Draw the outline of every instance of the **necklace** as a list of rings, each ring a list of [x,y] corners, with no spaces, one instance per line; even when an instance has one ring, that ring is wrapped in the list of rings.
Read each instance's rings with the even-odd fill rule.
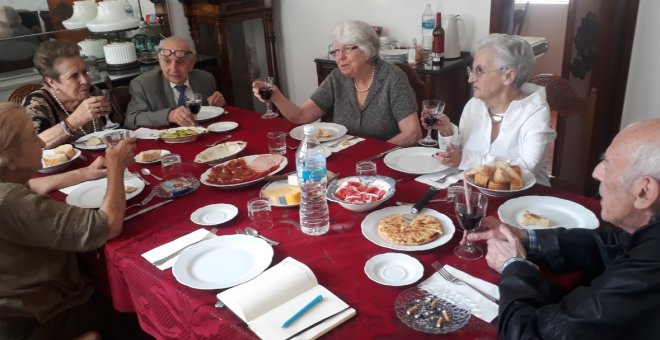
[[[354,78],[354,86],[357,92],[365,92],[369,91],[369,90],[372,85],[375,74],[375,65],[374,65],[372,70],[372,74],[369,82],[367,87],[364,89],[360,89],[357,84],[356,80]]]
[[[62,110],[63,110],[67,117],[71,117],[69,111],[67,111],[62,103],[55,93],[50,89],[49,88],[49,92],[53,97]],[[92,122],[93,128],[93,132],[97,132],[97,129],[96,120],[93,119]],[[81,125],[78,129],[85,135],[89,134],[84,130],[82,126]]]
[[[491,121],[495,124],[499,123],[503,120],[505,113],[489,113]]]

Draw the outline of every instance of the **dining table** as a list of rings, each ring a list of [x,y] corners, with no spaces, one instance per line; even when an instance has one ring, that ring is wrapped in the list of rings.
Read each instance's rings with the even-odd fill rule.
[[[142,330],[158,339],[253,339],[257,336],[230,309],[216,307],[216,294],[222,291],[193,289],[178,282],[170,269],[160,270],[141,255],[145,252],[202,228],[190,220],[193,211],[206,205],[220,203],[234,205],[238,210],[237,216],[230,221],[218,226],[217,235],[233,235],[237,229],[252,226],[246,207],[248,200],[259,196],[264,181],[247,186],[235,188],[219,188],[202,184],[193,192],[176,198],[170,203],[126,221],[121,235],[107,242],[99,251],[82,254],[81,259],[99,290],[109,295],[118,311],[136,313]],[[273,227],[259,231],[265,236],[277,241],[271,266],[290,256],[307,265],[315,274],[319,283],[338,296],[357,311],[357,315],[323,335],[327,339],[402,339],[406,338],[497,339],[497,319],[489,323],[472,316],[466,325],[453,333],[436,335],[419,332],[399,321],[394,308],[395,300],[402,291],[413,286],[385,286],[370,280],[365,273],[365,263],[376,255],[395,251],[376,245],[363,236],[360,224],[370,212],[352,212],[333,202],[329,202],[330,230],[321,236],[306,235],[300,231],[298,207],[273,207]],[[193,158],[210,144],[231,134],[230,141],[243,141],[248,144],[238,156],[268,154],[266,133],[277,131],[289,132],[298,125],[283,118],[262,119],[258,113],[237,107],[226,106],[224,114],[202,124],[206,125],[217,122],[237,122],[239,127],[222,133],[209,132],[188,143],[168,144],[159,139],[137,139],[136,152],[152,149],[166,149],[181,156],[184,170],[198,178],[210,166],[195,163]],[[458,258],[453,251],[460,241],[462,234],[455,216],[453,204],[445,202],[433,202],[425,206],[448,216],[458,228],[449,243],[428,250],[403,252],[418,260],[424,267],[423,281],[435,272],[431,264],[437,261],[494,284],[498,283],[500,275],[488,266],[484,258],[472,262]],[[342,177],[354,175],[356,162],[396,147],[383,140],[362,136],[364,140],[328,156],[326,168]],[[394,196],[375,209],[393,206],[397,201],[416,202],[430,187],[415,180],[417,175],[396,171],[385,165],[382,157],[376,160],[378,174],[397,179]],[[598,200],[536,184],[528,190],[511,197],[490,197],[486,215],[497,216],[498,207],[511,198],[528,195],[554,196],[579,203],[599,216],[600,206]],[[280,173],[295,172],[295,148],[301,142],[287,135],[286,165]],[[74,166],[84,166],[103,154],[103,150],[81,150],[85,159],[74,162]],[[158,176],[162,175],[160,163],[144,164],[133,163],[128,168],[134,173],[145,167]],[[159,181],[151,176],[143,176],[150,183],[142,193],[128,201],[127,205],[141,201]],[[554,276],[567,285],[579,282],[578,274]],[[65,201],[66,196],[60,192],[54,192],[52,198]],[[165,198],[156,197],[147,206],[156,204]],[[144,207],[136,207],[126,210],[128,215]],[[446,190],[441,190],[436,198],[446,196]]]

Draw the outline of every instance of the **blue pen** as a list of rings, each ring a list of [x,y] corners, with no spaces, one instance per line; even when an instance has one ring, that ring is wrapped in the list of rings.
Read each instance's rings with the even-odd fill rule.
[[[308,311],[317,304],[323,300],[323,296],[322,295],[318,295],[312,300],[303,307],[297,312],[284,322],[280,327],[285,328],[292,324],[292,323]]]

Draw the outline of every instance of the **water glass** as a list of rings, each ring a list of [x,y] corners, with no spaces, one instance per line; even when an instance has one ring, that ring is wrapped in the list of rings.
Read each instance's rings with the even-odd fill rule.
[[[112,146],[116,146],[120,141],[125,139],[129,137],[129,131],[127,130],[117,130],[105,135],[105,139],[108,145]]]
[[[247,204],[248,216],[252,222],[253,226],[257,229],[265,230],[270,228],[273,226],[273,222],[271,204],[269,200],[265,198],[260,197],[258,198],[254,198],[249,200]]]
[[[375,162],[373,161],[360,161],[356,163],[356,175],[359,176],[376,176],[377,174],[377,166]]]
[[[268,148],[270,154],[278,154],[282,155],[286,154],[286,132],[268,132],[267,135]]]
[[[172,153],[164,156],[161,159],[162,173],[165,180],[179,178],[182,176],[182,169],[181,156],[177,154]]]

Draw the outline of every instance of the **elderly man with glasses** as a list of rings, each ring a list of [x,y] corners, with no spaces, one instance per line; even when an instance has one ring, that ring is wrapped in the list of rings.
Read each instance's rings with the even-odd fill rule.
[[[202,97],[202,105],[221,106],[225,104],[224,96],[217,90],[214,77],[209,73],[201,70],[193,69],[196,60],[195,55],[187,41],[177,37],[170,37],[161,41],[158,49],[160,70],[149,71],[137,77],[130,82],[130,92],[132,96],[127,108],[125,127],[134,128],[140,126],[166,126],[170,124],[175,124],[181,126],[195,126],[195,120],[192,114],[185,104],[187,98],[192,98],[194,93],[199,93]]]

